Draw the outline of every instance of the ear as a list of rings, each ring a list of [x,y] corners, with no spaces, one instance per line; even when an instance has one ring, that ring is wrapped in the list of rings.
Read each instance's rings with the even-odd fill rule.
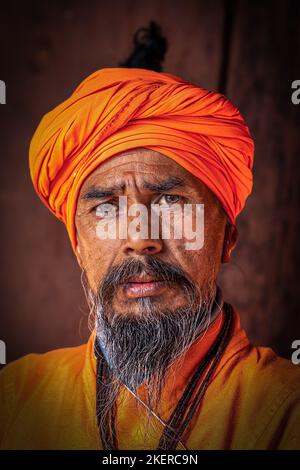
[[[238,237],[238,231],[235,225],[231,223],[227,223],[225,227],[224,242],[223,246],[222,257],[221,259],[222,263],[226,263],[230,261],[231,253],[234,249],[236,245]]]

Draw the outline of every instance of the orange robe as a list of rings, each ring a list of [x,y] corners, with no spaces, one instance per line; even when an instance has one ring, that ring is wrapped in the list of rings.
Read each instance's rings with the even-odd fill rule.
[[[201,403],[182,439],[186,449],[300,449],[300,367],[275,355],[271,349],[252,346],[240,324],[239,314],[235,311],[233,332],[229,343],[214,373]],[[43,354],[30,354],[6,366],[0,373],[0,449],[102,449],[97,427],[95,409],[95,375],[96,365],[93,346],[95,337],[93,332],[87,344],[76,347],[60,349]],[[147,419],[146,413],[135,397],[124,386],[118,399],[116,426],[119,449],[156,449],[163,429],[163,425],[155,416],[149,428],[150,440],[145,444],[143,433]],[[167,421],[175,407],[190,377],[216,337],[224,320],[223,311],[211,325],[204,337],[197,340],[191,345],[185,356],[179,358],[170,371],[157,414],[163,421]],[[139,397],[143,398],[144,388],[142,384],[137,391]],[[181,368],[175,369],[179,362],[183,360]],[[179,442],[177,449],[185,449]]]

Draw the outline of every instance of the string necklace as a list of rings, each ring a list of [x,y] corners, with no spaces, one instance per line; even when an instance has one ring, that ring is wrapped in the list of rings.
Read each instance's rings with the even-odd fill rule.
[[[180,442],[185,447],[181,440],[199,406],[218,363],[228,343],[231,334],[233,322],[233,307],[229,304],[224,302],[224,323],[215,341],[207,353],[198,365],[196,370],[190,380],[167,423],[165,423],[156,415],[160,422],[165,424],[157,449],[158,450],[175,450]],[[95,340],[95,349],[97,360],[96,401],[96,410],[99,433],[104,450],[111,450],[118,449],[117,442],[115,425],[116,413],[116,407],[112,408],[105,426],[100,426],[101,415],[103,404],[105,407],[105,394],[108,389],[110,370],[100,348]]]

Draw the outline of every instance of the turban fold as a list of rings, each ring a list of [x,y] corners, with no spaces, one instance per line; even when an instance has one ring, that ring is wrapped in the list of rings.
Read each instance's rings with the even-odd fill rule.
[[[69,98],[43,117],[31,141],[29,159],[31,176],[36,192],[48,208],[66,225],[76,255],[76,237],[75,216],[78,195],[83,182],[103,161],[122,151],[137,148],[147,148],[160,152],[175,161],[205,183],[220,201],[230,220],[234,223],[252,189],[252,175],[254,144],[248,128],[237,108],[222,94],[211,92],[174,75],[141,69],[127,68],[104,68],[87,77],[75,90]]]

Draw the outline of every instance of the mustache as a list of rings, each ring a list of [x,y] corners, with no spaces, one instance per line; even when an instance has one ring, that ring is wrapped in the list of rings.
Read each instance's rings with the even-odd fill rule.
[[[188,275],[181,267],[170,264],[152,256],[146,255],[143,260],[131,258],[131,259],[125,261],[119,265],[112,268],[107,274],[103,280],[98,290],[98,294],[101,300],[111,299],[115,294],[120,285],[128,282],[131,277],[143,274],[151,276],[161,279],[169,285],[174,287],[174,283],[188,291],[195,291],[196,287],[195,285]]]

